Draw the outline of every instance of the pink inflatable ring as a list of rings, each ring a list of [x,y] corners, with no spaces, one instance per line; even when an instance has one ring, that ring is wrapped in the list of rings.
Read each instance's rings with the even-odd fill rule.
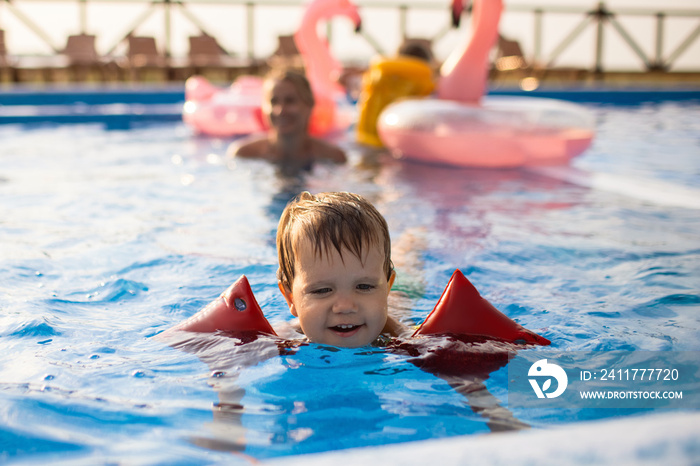
[[[583,152],[592,142],[594,135],[594,118],[585,108],[569,102],[539,98],[487,97],[479,105],[439,99],[406,100],[392,104],[383,111],[378,122],[378,132],[382,141],[396,157],[431,163],[471,167],[515,167],[520,166],[564,163]]]

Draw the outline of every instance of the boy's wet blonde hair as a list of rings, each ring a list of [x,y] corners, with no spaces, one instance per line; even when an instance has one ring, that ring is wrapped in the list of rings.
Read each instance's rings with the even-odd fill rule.
[[[282,214],[279,222],[276,240],[279,260],[278,279],[283,285],[291,289],[295,271],[296,253],[302,239],[310,240],[318,256],[329,253],[333,247],[342,255],[344,247],[362,260],[363,249],[372,245],[383,246],[385,258],[384,264],[387,280],[391,277],[393,270],[389,232],[386,221],[373,205],[360,195],[344,192],[330,192],[313,195],[308,192],[303,192],[288,204]]]

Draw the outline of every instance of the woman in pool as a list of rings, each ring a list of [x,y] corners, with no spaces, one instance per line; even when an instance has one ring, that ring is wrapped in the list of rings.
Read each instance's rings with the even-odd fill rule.
[[[264,80],[262,112],[269,129],[265,136],[258,135],[252,136],[231,145],[228,150],[229,155],[234,157],[261,158],[279,165],[283,172],[291,174],[310,169],[316,161],[325,161],[343,164],[346,160],[345,153],[335,145],[309,135],[308,129],[310,116],[315,103],[313,94],[308,81],[303,74],[291,70],[275,70]]]

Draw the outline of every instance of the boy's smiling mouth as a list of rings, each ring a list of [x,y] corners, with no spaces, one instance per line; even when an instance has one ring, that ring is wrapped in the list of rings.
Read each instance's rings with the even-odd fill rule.
[[[344,324],[340,324],[329,328],[331,330],[337,333],[341,334],[341,336],[350,336],[356,332],[362,325]]]

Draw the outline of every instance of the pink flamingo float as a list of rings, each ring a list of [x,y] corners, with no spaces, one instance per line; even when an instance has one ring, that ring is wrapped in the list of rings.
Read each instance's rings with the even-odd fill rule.
[[[436,99],[410,99],[392,104],[383,111],[378,122],[378,132],[382,141],[396,157],[431,163],[478,167],[511,167],[563,163],[580,154],[591,145],[594,135],[594,122],[592,116],[581,106],[553,99],[514,97],[483,97],[486,89],[489,53],[498,36],[498,26],[503,8],[502,0],[473,0],[473,36],[463,47],[455,49],[442,65]],[[463,7],[462,0],[453,0],[453,11],[457,18]]]
[[[298,31],[294,35],[295,44],[300,52],[306,73],[313,91],[316,103],[312,115],[310,130],[312,134],[324,134],[337,129],[346,129],[350,124],[350,119],[347,115],[340,112],[336,103],[340,95],[345,100],[345,90],[337,83],[343,69],[343,65],[331,55],[328,43],[320,38],[317,33],[317,26],[321,21],[330,19],[335,16],[345,16],[353,22],[356,31],[360,30],[361,20],[356,6],[348,0],[315,0],[307,7]]]
[[[327,20],[335,16],[347,16],[359,30],[361,22],[357,7],[348,0],[313,0],[306,9],[300,25],[294,37],[296,45],[300,52],[316,103],[310,120],[310,132],[315,135],[323,135],[336,130],[345,130],[350,124],[352,119],[347,113],[339,112],[336,103],[339,95],[346,95],[339,85],[333,82],[333,77],[341,75],[342,65],[332,57],[327,43],[317,36],[317,25],[322,20]],[[248,134],[265,130],[265,125],[261,112],[262,90],[262,78],[255,76],[241,76],[225,90],[215,86],[201,76],[193,76],[187,80],[185,87],[185,96],[186,102],[183,109],[183,121],[200,133],[211,136],[226,137]]]
[[[185,97],[186,101],[183,108],[183,121],[198,133],[210,136],[225,137],[248,134],[264,130],[261,107],[262,91],[262,79],[258,77],[245,75],[238,78],[228,88],[223,89],[213,85],[203,76],[193,76],[187,79],[185,86]]]

